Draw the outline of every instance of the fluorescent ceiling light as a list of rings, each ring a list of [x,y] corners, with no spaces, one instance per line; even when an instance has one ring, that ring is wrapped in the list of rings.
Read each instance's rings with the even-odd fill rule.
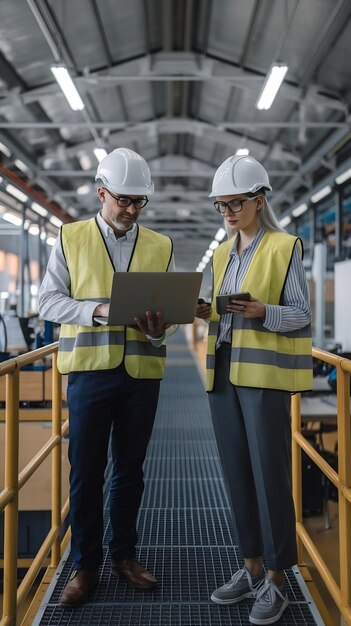
[[[14,214],[9,212],[6,212],[6,213],[2,215],[2,217],[4,220],[9,222],[17,226],[20,226],[22,223],[22,218],[17,215]]]
[[[88,155],[84,154],[83,154],[78,157],[82,169],[84,170],[88,170],[92,168],[92,163],[91,159]]]
[[[22,172],[26,173],[29,171],[29,167],[22,161],[20,159],[16,159],[15,158],[14,163],[18,169],[20,169]]]
[[[38,226],[36,225],[32,225],[31,227],[30,225],[29,231],[28,229],[29,234],[37,236],[38,235],[39,235],[40,230]]]
[[[286,74],[288,70],[288,66],[281,64],[274,64],[270,69],[267,75],[264,83],[256,103],[256,108],[260,110],[268,110],[271,106],[283,81]]]
[[[311,196],[311,199],[312,203],[316,203],[323,198],[329,194],[332,190],[330,185],[327,185]]]
[[[209,263],[210,259],[207,255],[204,255],[202,258],[202,263],[206,263],[205,264]]]
[[[45,240],[47,235],[46,236],[46,232],[44,230],[42,233],[41,231],[40,238],[41,240]]]
[[[351,177],[351,168],[350,168],[335,178],[335,181],[339,186]]]
[[[199,262],[198,266],[200,269],[201,270],[205,269],[206,265],[206,263],[205,263],[201,261],[202,262]]]
[[[49,220],[52,224],[58,227],[61,227],[63,223],[60,219],[55,216],[51,216]]]
[[[307,203],[303,203],[291,211],[294,217],[297,217],[303,214],[308,208],[308,207]]]
[[[289,216],[287,216],[278,221],[280,225],[283,229],[284,228],[291,223],[291,217]]]
[[[249,155],[249,149],[245,148],[239,148],[236,152],[235,154],[239,156]]]
[[[66,98],[73,111],[84,110],[84,104],[70,75],[66,67],[61,65],[55,65],[50,68],[55,78]]]
[[[35,202],[34,201],[31,205],[32,210],[42,216],[45,217],[49,214],[48,213],[47,209],[46,209],[37,203]]]
[[[88,184],[84,184],[77,188],[77,194],[80,195],[85,195],[89,193],[90,191],[90,187]]]
[[[5,188],[8,193],[9,193],[22,202],[26,202],[28,200],[28,196],[21,191],[17,188],[12,185],[13,184],[8,184]]]
[[[213,250],[209,249],[208,249],[205,254],[209,259],[213,256]]]
[[[94,148],[93,152],[99,162],[101,162],[104,157],[107,156],[107,151],[103,148]]]
[[[216,240],[220,242],[221,241],[222,241],[226,234],[226,232],[224,228],[220,228],[217,232],[214,238]]]
[[[46,241],[46,242],[49,246],[53,246],[55,243],[56,239],[53,237],[48,237]]]
[[[211,250],[214,250],[218,247],[219,243],[219,241],[215,240],[213,240],[209,246],[210,251]]]
[[[4,144],[1,141],[0,144],[0,150],[5,156],[10,157],[12,153],[11,152],[9,148]]]

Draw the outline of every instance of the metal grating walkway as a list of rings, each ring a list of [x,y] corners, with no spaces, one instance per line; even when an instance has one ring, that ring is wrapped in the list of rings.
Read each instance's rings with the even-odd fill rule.
[[[181,332],[177,332],[169,344],[167,373],[164,381],[154,430],[144,467],[146,485],[139,518],[139,560],[154,573],[161,582],[155,591],[142,591],[131,588],[123,581],[110,576],[108,546],[110,531],[108,516],[106,512],[104,541],[105,553],[99,586],[88,603],[81,608],[70,610],[61,609],[57,602],[71,572],[71,563],[68,553],[63,559],[56,575],[50,586],[33,626],[84,626],[89,624],[95,626],[232,626],[247,625],[252,599],[229,607],[216,605],[209,600],[212,590],[225,582],[242,562],[238,554],[212,428],[207,400],[196,364]],[[297,569],[287,574],[290,604],[278,624],[287,626],[308,626],[323,623]]]

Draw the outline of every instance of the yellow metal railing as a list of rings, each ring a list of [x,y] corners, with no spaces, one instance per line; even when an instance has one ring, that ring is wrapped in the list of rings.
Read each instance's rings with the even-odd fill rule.
[[[4,487],[0,494],[0,511],[4,511],[4,567],[3,608],[0,626],[16,626],[18,611],[27,595],[51,551],[51,567],[56,569],[61,557],[61,526],[68,512],[68,499],[61,510],[61,447],[62,437],[68,430],[68,420],[62,425],[62,389],[61,376],[57,369],[57,356],[58,342],[10,360],[0,365],[0,377],[6,375],[5,443],[5,478]],[[20,371],[22,367],[53,354],[52,371],[52,432],[50,438],[23,470],[19,473],[19,424],[20,420],[19,397]],[[49,532],[21,583],[17,589],[18,540],[18,497],[19,491],[48,456],[52,453],[52,498],[51,527]]]
[[[292,396],[293,463],[293,490],[296,514],[299,564],[303,561],[302,548],[306,549],[341,613],[347,625],[351,626],[351,440],[350,417],[350,384],[351,360],[346,359],[318,349],[313,349],[313,356],[336,367],[337,373],[337,418],[338,456],[338,473],[331,467],[301,433],[300,393]],[[339,515],[339,538],[340,586],[336,581],[303,524],[302,512],[301,465],[301,448],[338,489]]]
[[[57,369],[57,343],[0,364],[0,377],[6,375],[5,456],[5,487],[0,493],[0,511],[5,510],[4,547],[4,575],[3,610],[0,626],[15,626],[19,609],[51,550],[51,568],[57,568],[61,554],[60,530],[68,511],[68,499],[61,510],[61,441],[68,428],[67,420],[62,426],[62,408],[61,377]],[[314,348],[313,356],[335,366],[337,370],[338,473],[333,469],[308,442],[301,433],[300,394],[292,395],[293,461],[293,490],[296,511],[299,563],[303,561],[302,546],[307,550],[339,609],[347,625],[351,626],[351,442],[350,415],[350,383],[351,361]],[[301,449],[303,449],[339,490],[339,517],[340,587],[337,583],[303,525],[301,477]],[[19,474],[19,385],[21,367],[53,354],[52,375],[53,390],[52,401],[52,436],[24,469]],[[18,492],[52,451],[52,509],[51,528],[38,553],[17,590],[17,576]]]

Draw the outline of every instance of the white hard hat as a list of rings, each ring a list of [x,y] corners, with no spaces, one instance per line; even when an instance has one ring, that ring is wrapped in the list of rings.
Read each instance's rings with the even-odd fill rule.
[[[270,191],[272,190],[266,169],[252,156],[243,156],[235,155],[228,158],[223,162],[217,170],[214,177],[212,187],[212,191],[209,197],[222,196],[226,196],[234,194],[254,193],[263,188]]]
[[[154,185],[151,179],[151,175],[150,170],[145,160],[142,156],[130,149],[126,148],[117,148],[102,159],[98,166],[95,181],[100,181],[102,185],[112,192],[117,193],[135,195],[151,195],[154,191]]]

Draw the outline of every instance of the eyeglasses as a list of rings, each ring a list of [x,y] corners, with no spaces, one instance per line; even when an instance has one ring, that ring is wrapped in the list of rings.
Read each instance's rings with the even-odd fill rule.
[[[148,202],[148,198],[147,197],[141,198],[133,198],[126,196],[116,196],[106,189],[110,196],[114,198],[116,200],[117,204],[120,208],[127,208],[131,206],[133,204],[136,210],[140,210],[145,207]]]
[[[241,211],[243,207],[243,203],[249,201],[255,200],[258,196],[253,197],[255,198],[246,198],[242,200],[230,200],[228,203],[217,201],[214,204],[215,209],[221,214],[225,213],[227,209],[233,213],[237,213]]]

